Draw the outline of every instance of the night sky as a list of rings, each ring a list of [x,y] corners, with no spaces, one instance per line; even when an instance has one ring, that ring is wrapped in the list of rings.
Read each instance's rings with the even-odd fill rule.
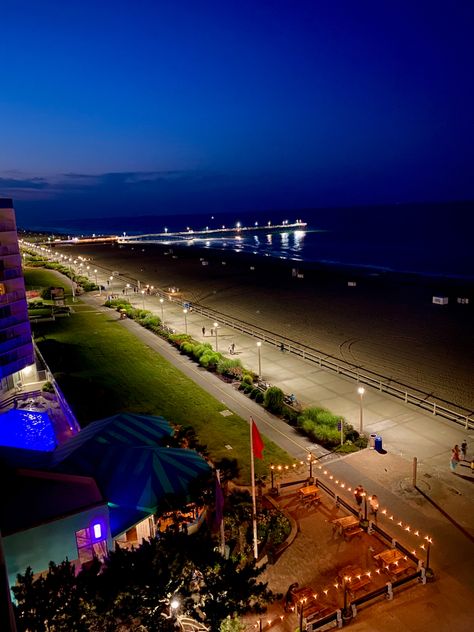
[[[2,0],[1,4],[0,137],[0,195],[13,197],[20,218],[26,221],[46,212],[53,217],[131,214],[247,210],[470,199],[474,198],[474,1],[456,1],[252,0],[172,0],[96,1]]]

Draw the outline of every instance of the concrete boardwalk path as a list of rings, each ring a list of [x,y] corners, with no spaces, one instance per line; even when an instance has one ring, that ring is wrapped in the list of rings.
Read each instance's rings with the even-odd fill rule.
[[[331,458],[325,467],[329,474],[352,486],[361,483],[370,494],[377,493],[382,508],[386,508],[403,522],[433,537],[432,562],[437,578],[436,583],[397,593],[394,602],[377,604],[350,625],[355,631],[381,629],[391,631],[451,630],[453,626],[462,631],[471,628],[470,606],[474,592],[474,584],[471,565],[474,554],[473,529],[474,482],[468,468],[459,466],[457,475],[449,472],[449,458],[451,446],[467,437],[459,426],[424,413],[367,388],[364,398],[364,431],[381,433],[387,454],[366,450],[337,459]],[[261,353],[262,372],[264,379],[295,395],[304,406],[321,405],[343,416],[357,428],[359,421],[359,400],[354,383],[347,379],[318,369],[302,360],[262,344]],[[254,402],[208,372],[204,372],[160,338],[131,321],[125,319],[119,323],[131,330],[139,339],[165,357],[235,412],[245,418],[253,414],[263,433],[297,458],[302,458],[307,450],[312,450],[326,462],[325,451],[299,436],[286,424],[270,415]],[[233,342],[242,364],[258,372],[258,353],[254,339],[224,328],[218,328],[218,348],[225,352]],[[185,316],[188,333],[198,340],[202,340],[202,326],[209,332],[213,324],[191,311]],[[185,330],[183,309],[173,303],[165,303],[165,323],[179,331]],[[417,455],[420,465],[418,491],[412,487],[412,457]],[[161,306],[157,297],[146,296],[146,308],[161,316]],[[294,630],[296,622],[288,622],[272,626],[273,630]],[[85,300],[97,305],[103,302],[103,297],[89,295]],[[395,532],[398,527],[381,514],[380,519]],[[142,307],[142,296],[127,296],[138,307]],[[374,615],[384,619],[384,625],[374,627]],[[215,345],[215,336],[205,335],[205,341]],[[300,564],[311,564],[311,559],[303,558]],[[400,529],[400,541],[405,536]]]

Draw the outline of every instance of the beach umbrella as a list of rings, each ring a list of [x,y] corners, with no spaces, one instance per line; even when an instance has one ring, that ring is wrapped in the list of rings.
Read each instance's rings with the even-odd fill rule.
[[[57,466],[57,470],[69,473],[93,477],[109,503],[122,507],[133,508],[154,513],[162,499],[171,494],[183,496],[187,494],[191,482],[198,477],[209,472],[210,468],[206,461],[193,450],[178,448],[131,447],[124,445],[116,445],[95,443],[91,445],[85,445],[73,452]]]
[[[123,444],[133,446],[150,446],[155,447],[163,442],[168,437],[172,436],[174,432],[167,420],[162,417],[127,413],[121,413],[104,419],[93,422],[84,428],[77,434],[55,449],[52,459],[54,464],[58,464],[79,448],[85,445],[90,446],[95,443],[109,445]]]

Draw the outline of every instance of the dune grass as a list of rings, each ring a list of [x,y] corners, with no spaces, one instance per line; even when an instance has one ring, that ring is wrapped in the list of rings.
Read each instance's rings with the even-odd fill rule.
[[[248,482],[250,478],[248,423],[237,415],[223,416],[219,413],[226,407],[126,330],[114,319],[85,304],[77,303],[71,318],[33,325],[36,342],[59,383],[80,424],[84,426],[92,421],[123,411],[164,416],[172,423],[193,426],[201,443],[206,445],[212,460],[228,457],[236,458],[240,464],[242,481]],[[268,473],[269,463],[291,463],[290,456],[265,437],[264,461],[256,461],[256,471],[260,474]],[[24,276],[29,286],[29,272]],[[226,445],[232,445],[232,450],[227,450]]]

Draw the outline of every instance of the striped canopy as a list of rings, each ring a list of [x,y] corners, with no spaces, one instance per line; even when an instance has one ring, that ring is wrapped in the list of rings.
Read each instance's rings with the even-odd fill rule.
[[[64,444],[57,447],[53,454],[53,464],[58,464],[78,449],[86,445],[88,449],[95,444],[108,445],[150,446],[155,447],[162,444],[164,438],[172,436],[173,430],[167,420],[162,417],[127,413],[121,413],[89,424],[76,435],[67,440]]]
[[[204,459],[193,450],[178,448],[131,447],[124,445],[115,445],[95,443],[91,445],[85,444],[73,452],[57,466],[57,470],[74,474],[92,476],[108,501],[123,508],[131,508],[152,513],[156,511],[160,502],[167,494],[186,495],[190,482],[197,477],[210,471],[210,467]]]

